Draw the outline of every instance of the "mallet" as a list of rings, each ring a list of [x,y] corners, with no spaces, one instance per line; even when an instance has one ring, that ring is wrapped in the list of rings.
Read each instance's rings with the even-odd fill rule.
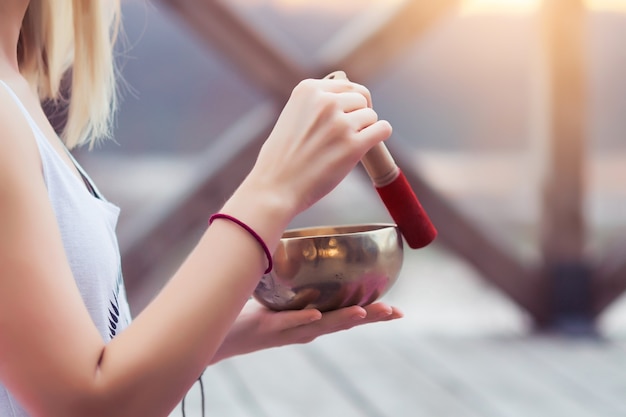
[[[433,241],[437,235],[437,231],[412,189],[405,176],[397,165],[384,143],[380,143],[368,151],[362,158],[361,162],[372,181],[381,199],[409,246],[414,249],[425,247]],[[330,79],[347,78],[343,71],[336,71],[325,77]]]

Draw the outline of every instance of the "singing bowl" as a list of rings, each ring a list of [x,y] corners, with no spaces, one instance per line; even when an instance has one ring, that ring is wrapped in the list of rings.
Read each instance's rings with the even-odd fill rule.
[[[254,298],[267,307],[275,311],[314,308],[324,312],[354,305],[365,306],[382,297],[396,282],[403,263],[403,239],[396,224],[362,224],[357,225],[312,227],[288,230],[283,235],[278,246],[273,255],[274,269],[263,276],[253,294]]]

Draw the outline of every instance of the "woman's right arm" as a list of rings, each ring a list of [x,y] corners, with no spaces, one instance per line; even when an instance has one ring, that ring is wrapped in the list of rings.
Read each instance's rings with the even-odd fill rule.
[[[69,268],[54,215],[48,199],[35,144],[27,124],[15,115],[19,113],[9,99],[0,91],[0,247],[0,379],[32,414],[38,416],[167,416],[211,360],[256,285],[266,265],[265,255],[256,241],[245,231],[231,222],[217,219],[206,231],[195,248],[166,286],[130,326],[106,345],[90,320]],[[256,230],[273,250],[285,228],[296,214],[308,207],[335,187],[356,164],[367,150],[390,135],[390,126],[368,108],[369,93],[361,86],[342,80],[307,80],[296,88],[264,146],[252,171],[224,206],[223,211],[240,219]]]

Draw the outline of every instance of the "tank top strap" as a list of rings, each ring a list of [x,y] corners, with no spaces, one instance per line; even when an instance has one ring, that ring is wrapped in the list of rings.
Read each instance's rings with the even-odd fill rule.
[[[19,109],[20,109],[32,130],[42,134],[41,130],[32,117],[20,99],[10,86],[0,79],[0,85],[2,85],[17,105]],[[35,135],[39,143],[39,139],[40,141],[39,135]]]
[[[48,141],[40,127],[37,124],[18,96],[7,83],[0,79],[0,83],[14,100],[17,105],[20,109],[28,123],[33,133],[42,157],[52,152],[57,158],[58,156],[56,151]],[[102,195],[92,180],[87,174],[82,167],[68,150],[64,148],[65,151],[71,161],[78,171],[89,192],[96,198],[104,200]]]

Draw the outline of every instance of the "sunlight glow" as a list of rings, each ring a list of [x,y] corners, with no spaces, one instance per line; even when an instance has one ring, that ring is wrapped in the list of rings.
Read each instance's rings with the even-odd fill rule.
[[[467,14],[486,13],[491,14],[514,13],[531,13],[537,11],[540,6],[542,1],[550,1],[548,0],[465,0],[460,7],[461,14]],[[626,0],[583,0],[583,2],[591,11],[603,11],[626,12]]]
[[[540,0],[465,0],[460,7],[460,13],[463,15],[481,13],[492,13],[496,14],[507,13],[531,13],[537,10],[540,4]]]
[[[343,0],[339,1],[335,0],[236,0],[236,2],[245,5],[271,5],[284,10],[300,10],[305,9],[338,13],[346,13],[364,10],[371,7],[393,7],[407,0]]]
[[[232,2],[247,6],[269,5],[287,11],[293,11],[312,10],[339,14],[356,12],[376,7],[381,8],[394,7],[408,0],[279,0],[231,0]],[[542,1],[551,1],[549,0],[462,0],[458,10],[461,15],[484,14],[526,14],[536,12],[540,6]],[[626,0],[582,0],[591,11],[598,11],[626,12]],[[438,1],[436,0],[423,0],[427,1]]]
[[[626,12],[626,0],[586,0],[584,1],[590,9],[600,11],[607,11]]]

